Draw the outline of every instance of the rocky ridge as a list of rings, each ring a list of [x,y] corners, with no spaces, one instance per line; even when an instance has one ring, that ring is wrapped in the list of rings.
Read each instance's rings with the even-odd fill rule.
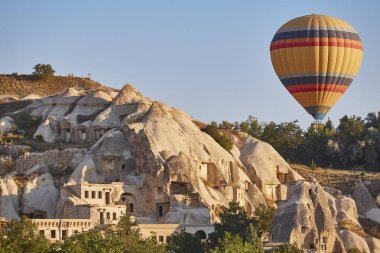
[[[305,249],[315,249],[321,252],[345,252],[354,246],[365,252],[376,252],[378,241],[365,233],[359,221],[355,201],[332,188],[323,188],[316,180],[305,180],[268,144],[241,133],[236,133],[232,136],[234,144],[230,152],[224,149],[208,135],[200,130],[194,119],[181,110],[145,97],[132,86],[128,84],[116,94],[114,90],[102,91],[92,91],[70,88],[55,96],[32,99],[26,106],[15,112],[3,114],[0,119],[0,132],[10,131],[15,123],[13,117],[19,113],[27,112],[33,116],[43,118],[33,136],[51,144],[69,142],[93,144],[84,154],[80,148],[67,165],[72,167],[72,172],[61,175],[44,154],[39,153],[39,162],[30,168],[24,168],[17,172],[22,175],[36,175],[21,185],[16,184],[17,175],[9,173],[0,178],[0,216],[16,219],[21,212],[33,217],[51,218],[60,216],[67,201],[76,201],[62,187],[84,183],[103,184],[121,182],[134,193],[139,201],[140,213],[135,217],[139,223],[150,222],[175,223],[190,225],[209,224],[218,220],[219,211],[231,201],[238,201],[251,215],[260,203],[277,207],[270,234],[271,242],[297,242]],[[166,208],[163,217],[158,217],[155,212],[158,202]],[[28,155],[32,157],[37,156],[31,151]],[[0,167],[5,165],[0,158]]]

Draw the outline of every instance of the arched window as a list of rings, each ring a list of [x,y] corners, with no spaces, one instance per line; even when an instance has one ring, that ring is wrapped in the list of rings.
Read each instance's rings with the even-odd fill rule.
[[[197,230],[199,231],[196,231],[195,235],[196,237],[201,239],[202,240],[208,239],[207,238],[207,237],[206,233],[202,230]]]

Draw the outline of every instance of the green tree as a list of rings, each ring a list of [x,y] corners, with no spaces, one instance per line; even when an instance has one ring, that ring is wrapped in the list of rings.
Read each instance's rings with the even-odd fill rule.
[[[77,234],[65,239],[63,243],[55,243],[51,252],[56,252],[69,253],[73,252],[86,253],[106,253],[110,252],[117,253],[162,253],[166,252],[164,245],[160,245],[155,238],[151,237],[146,239],[143,239],[137,225],[133,222],[129,213],[127,212],[120,220],[115,229],[113,229],[108,225],[100,225],[88,231]]]
[[[215,249],[214,249],[209,252],[214,253],[237,253],[235,252],[244,253],[250,253],[254,252],[256,253],[260,253],[264,252],[264,250],[262,246],[255,245],[250,243],[251,242],[243,242],[242,238],[238,235],[233,235],[232,233],[226,232],[225,232],[222,238],[219,239]]]
[[[246,125],[248,126],[247,133],[251,135],[252,137],[260,139],[262,134],[263,128],[262,122],[261,124],[258,120],[258,119],[250,115],[246,121],[245,122]]]
[[[10,221],[9,225],[7,230],[0,232],[0,252],[15,253],[34,252],[32,253],[46,252],[49,250],[50,244],[48,240],[43,236],[39,234],[36,225],[32,223],[33,222],[24,215],[19,221],[15,220]]]
[[[73,252],[80,253],[107,253],[109,252],[120,253],[124,252],[124,246],[122,242],[121,238],[118,237],[100,227],[96,227],[96,228],[73,235],[65,239],[63,243],[59,242],[55,243],[52,248],[52,252],[56,252],[69,253]],[[106,233],[103,236],[102,232]]]
[[[299,147],[302,143],[303,139],[303,132],[299,125],[297,121],[289,122],[278,124],[272,122],[265,124],[261,136],[261,140],[267,142],[273,146],[278,152],[288,160],[292,161],[296,161],[299,156]]]
[[[299,161],[305,164],[311,164],[314,162],[321,166],[328,166],[331,162],[328,150],[328,144],[330,140],[334,138],[334,130],[329,125],[328,127],[324,126],[319,128],[313,128],[311,125],[304,134],[304,139],[302,143],[299,148]]]
[[[256,208],[254,213],[256,217],[254,219],[255,223],[255,227],[257,231],[257,236],[261,237],[263,233],[269,232],[270,227],[275,213],[275,208],[269,207],[268,207],[264,204],[258,204],[260,205]]]
[[[174,253],[200,253],[204,252],[204,245],[202,245],[201,238],[198,237],[192,234],[188,233],[183,229],[178,233],[176,233],[168,238],[166,247],[169,252]]]
[[[34,66],[34,70],[36,70],[31,74],[34,76],[39,79],[46,79],[50,78],[54,76],[55,71],[50,64],[37,64]]]
[[[234,123],[233,123],[226,121],[222,121],[222,122],[219,126],[220,128],[225,129],[232,130],[234,127]]]
[[[372,128],[379,129],[380,127],[380,111],[376,113],[374,112],[368,113],[368,114],[365,120],[365,124],[366,128]]]
[[[220,131],[216,125],[212,123],[201,130],[211,136],[216,142],[226,150],[228,151],[232,149],[233,146],[233,142],[231,137],[229,133],[225,131],[223,132]]]
[[[301,249],[294,243],[295,244],[284,244],[279,246],[275,248],[274,253],[303,253],[305,252]]]
[[[254,231],[250,228],[250,225],[254,225],[254,220],[249,217],[247,213],[242,206],[235,202],[230,202],[228,207],[221,213],[220,218],[221,223],[214,223],[214,232],[209,234],[209,240],[211,248],[214,248],[218,242],[219,238],[222,238],[226,232],[230,233],[234,236],[239,235],[244,242],[250,240],[257,235],[251,233]]]
[[[165,246],[158,243],[154,236],[146,239],[143,239],[139,230],[136,223],[132,220],[129,212],[127,211],[125,215],[123,215],[117,225],[115,233],[122,242],[124,246],[124,253],[162,253],[166,252]]]

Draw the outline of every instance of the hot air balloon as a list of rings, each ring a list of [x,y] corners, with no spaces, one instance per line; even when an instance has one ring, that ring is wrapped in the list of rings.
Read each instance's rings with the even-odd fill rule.
[[[330,109],[335,104],[348,88],[356,75],[360,67],[362,59],[363,49],[359,35],[351,25],[337,18],[324,15],[317,15],[313,14],[299,17],[291,20],[281,26],[274,36],[270,46],[271,60],[275,71],[284,86],[290,93],[304,108],[307,112],[313,116],[315,120],[319,121],[323,120],[326,114]]]

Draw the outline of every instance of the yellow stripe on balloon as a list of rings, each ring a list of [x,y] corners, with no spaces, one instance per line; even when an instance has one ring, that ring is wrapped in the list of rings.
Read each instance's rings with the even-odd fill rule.
[[[363,51],[358,49],[341,47],[297,47],[295,48],[284,48],[275,50],[271,52],[271,57],[274,69],[280,78],[284,76],[293,75],[299,73],[321,72],[326,73],[338,73],[342,75],[350,75],[355,76],[359,70],[362,61]]]
[[[318,101],[318,97],[317,97],[315,92],[304,92],[302,93],[294,93],[292,94],[295,99],[304,107],[315,106],[327,106],[332,107],[339,99],[343,94],[338,92],[329,92],[330,96],[326,97],[323,101]]]

